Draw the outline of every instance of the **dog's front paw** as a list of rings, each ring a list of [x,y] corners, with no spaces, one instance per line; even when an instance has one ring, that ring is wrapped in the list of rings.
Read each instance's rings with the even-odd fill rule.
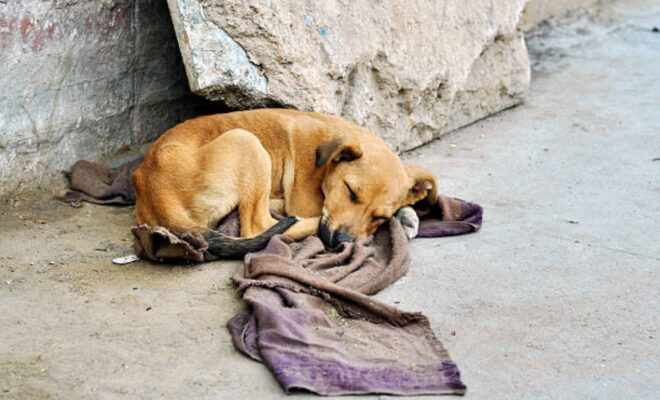
[[[410,240],[417,236],[418,231],[420,222],[419,218],[413,207],[407,206],[398,210],[395,216],[400,222],[403,228],[407,238]]]

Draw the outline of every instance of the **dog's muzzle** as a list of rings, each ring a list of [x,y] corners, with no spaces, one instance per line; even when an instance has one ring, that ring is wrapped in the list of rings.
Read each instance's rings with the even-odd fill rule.
[[[335,247],[341,243],[346,242],[351,242],[352,238],[344,232],[344,228],[341,227],[333,232],[330,228],[327,218],[325,216],[321,218],[319,225],[319,235],[324,244],[329,248]]]

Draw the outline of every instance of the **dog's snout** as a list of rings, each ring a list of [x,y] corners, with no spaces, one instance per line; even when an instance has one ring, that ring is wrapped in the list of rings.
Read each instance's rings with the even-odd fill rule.
[[[351,237],[345,233],[340,230],[336,230],[338,231],[335,231],[332,237],[334,245],[337,245],[344,242],[348,242],[352,241]]]
[[[319,235],[321,239],[326,246],[331,248],[335,247],[341,243],[346,242],[351,242],[352,238],[345,232],[343,226],[333,232],[330,228],[325,218],[323,218],[319,225]]]

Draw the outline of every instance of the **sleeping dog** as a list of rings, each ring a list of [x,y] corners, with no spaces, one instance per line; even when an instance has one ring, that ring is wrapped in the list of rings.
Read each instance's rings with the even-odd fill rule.
[[[328,247],[369,236],[401,208],[425,199],[434,202],[437,198],[437,181],[430,172],[416,166],[405,166],[379,137],[367,130],[339,117],[324,114],[281,109],[261,109],[199,117],[182,123],[169,130],[155,142],[132,179],[137,193],[136,214],[138,224],[148,224],[153,227],[161,226],[176,232],[201,232],[209,242],[209,252],[222,257],[238,256],[262,248],[273,234],[283,233],[297,240],[317,233]],[[221,219],[237,208],[240,216],[240,238],[228,238],[213,230]],[[271,215],[270,208],[289,216],[277,222]]]

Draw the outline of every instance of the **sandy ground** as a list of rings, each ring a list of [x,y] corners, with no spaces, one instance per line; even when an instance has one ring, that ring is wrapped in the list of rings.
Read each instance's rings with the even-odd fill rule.
[[[416,240],[412,243],[413,265],[407,276],[377,296],[407,310],[423,310],[461,368],[470,399],[590,398],[660,398],[659,292],[660,284],[660,79],[660,34],[652,32],[653,24],[660,25],[660,10],[650,2],[627,1],[627,7],[612,8],[596,22],[585,16],[567,27],[541,26],[529,43],[536,59],[533,86],[526,104],[473,125],[404,156],[406,161],[424,164],[438,174],[444,192],[479,202],[485,207],[484,229],[478,234],[452,238]],[[131,398],[280,398],[284,396],[267,369],[235,352],[224,324],[243,307],[228,279],[238,263],[218,262],[191,267],[154,265],[143,261],[120,267],[109,260],[131,252],[129,229],[133,222],[132,209],[88,205],[78,209],[50,200],[51,193],[29,193],[2,200],[0,212],[0,398],[18,399]]]

